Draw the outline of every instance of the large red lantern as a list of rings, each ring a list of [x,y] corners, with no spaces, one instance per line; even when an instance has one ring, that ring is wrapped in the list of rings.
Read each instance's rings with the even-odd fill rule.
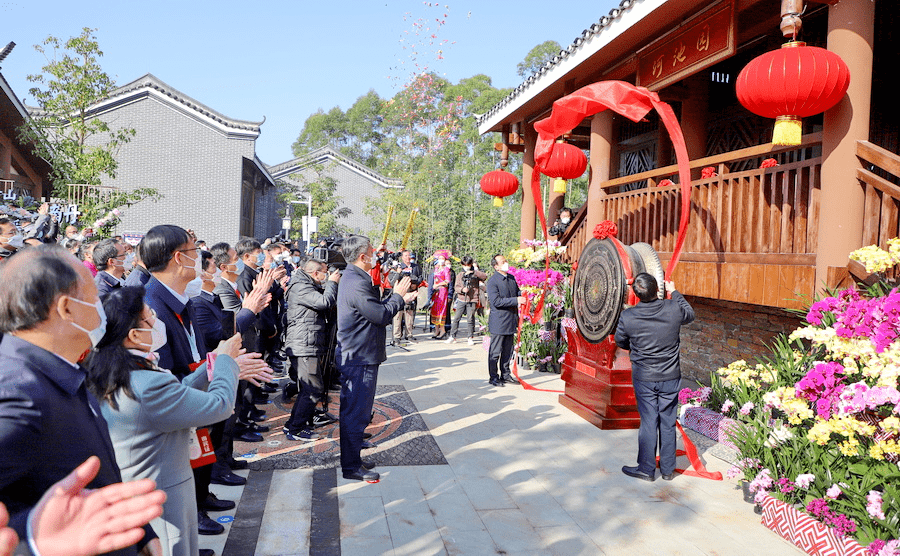
[[[519,189],[519,182],[515,175],[505,171],[501,168],[487,173],[481,178],[480,183],[481,188],[486,194],[494,196],[494,206],[503,206],[502,198],[508,196],[513,195]]]
[[[807,46],[802,42],[791,42],[783,45],[779,50],[768,52],[752,60],[740,73],[736,82],[737,98],[743,106],[755,114],[769,118],[776,118],[773,145],[800,145],[802,136],[802,127],[800,119],[823,112],[837,104],[847,91],[850,79],[849,67],[837,54],[825,49]]]
[[[587,165],[587,159],[583,151],[574,145],[560,141],[554,144],[550,157],[546,165],[541,171],[546,175],[557,178],[554,183],[554,192],[559,193],[566,193],[566,180],[580,177],[586,169]]]

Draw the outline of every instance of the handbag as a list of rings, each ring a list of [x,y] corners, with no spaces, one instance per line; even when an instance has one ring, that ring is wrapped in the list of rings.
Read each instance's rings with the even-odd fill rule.
[[[216,461],[216,457],[208,429],[204,427],[200,428],[192,428],[189,435],[189,452],[191,467],[197,468],[212,464]]]

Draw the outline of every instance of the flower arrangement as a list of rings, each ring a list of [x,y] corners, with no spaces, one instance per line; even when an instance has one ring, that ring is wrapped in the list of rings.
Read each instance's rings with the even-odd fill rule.
[[[755,365],[739,360],[712,373],[712,385],[707,392],[684,389],[679,396],[682,403],[699,403],[738,421],[728,434],[740,452],[740,459],[727,475],[746,479],[757,503],[767,495],[792,505],[831,527],[837,535],[848,536],[869,547],[869,554],[900,554],[900,343],[900,289],[886,291],[877,289],[862,292],[851,288],[814,302],[805,315],[805,325],[774,343],[769,357]]]
[[[551,240],[546,242],[539,240],[525,240],[526,247],[512,250],[508,254],[507,259],[512,263],[524,268],[532,267],[536,269],[545,267],[545,261],[548,257],[553,261],[559,255],[564,254],[567,248],[558,241]]]
[[[850,254],[850,258],[861,263],[865,266],[867,272],[872,273],[882,272],[900,264],[900,238],[888,239],[888,251],[880,249],[877,245],[872,245],[864,247]]]

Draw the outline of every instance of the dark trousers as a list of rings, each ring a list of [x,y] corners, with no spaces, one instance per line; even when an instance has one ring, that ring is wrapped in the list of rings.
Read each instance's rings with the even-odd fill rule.
[[[323,358],[315,356],[309,357],[302,357],[290,356],[291,369],[297,377],[298,389],[298,397],[292,408],[291,416],[284,426],[290,430],[297,432],[312,425],[312,421],[316,404],[322,400],[324,395],[323,370]]]
[[[657,382],[633,380],[636,401],[641,420],[638,436],[638,470],[651,476],[655,475],[657,447],[659,447],[659,464],[660,472],[665,475],[674,473],[676,462],[676,425],[678,394],[680,387],[680,379]]]
[[[343,472],[351,472],[359,470],[362,464],[360,453],[365,429],[370,421],[374,400],[379,365],[348,365],[340,367],[340,378],[341,382],[339,426],[340,434],[340,451],[341,467]]]
[[[460,321],[464,313],[467,319],[469,331],[468,338],[474,338],[474,315],[476,303],[474,302],[468,302],[456,301],[455,304],[456,311],[453,317],[450,333],[453,338],[456,338]]]
[[[505,378],[510,376],[510,361],[513,353],[514,335],[510,334],[506,335],[491,334],[488,363],[489,379]],[[498,366],[499,368],[499,378],[498,376]]]

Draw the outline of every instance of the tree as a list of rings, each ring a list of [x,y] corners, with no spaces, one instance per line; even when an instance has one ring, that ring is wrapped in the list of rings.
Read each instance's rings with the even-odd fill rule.
[[[558,54],[562,49],[558,42],[552,40],[548,40],[532,48],[525,57],[523,61],[517,64],[517,74],[524,79],[536,72],[548,61]]]
[[[318,226],[317,237],[324,237],[338,235],[348,231],[347,225],[342,224],[341,219],[346,218],[352,214],[351,209],[340,205],[342,198],[335,195],[337,181],[326,173],[330,165],[316,165],[312,169],[315,173],[315,177],[310,179],[299,173],[290,175],[293,181],[300,183],[298,187],[289,188],[279,196],[279,202],[286,207],[290,202],[305,200],[308,194],[312,196],[312,215],[318,217]],[[297,232],[302,230],[302,215],[306,213],[295,208],[292,212],[292,231]]]
[[[101,185],[103,175],[114,179],[118,166],[116,156],[120,148],[136,134],[133,128],[114,129],[92,112],[93,106],[108,97],[116,88],[115,82],[100,68],[99,59],[103,55],[92,29],[85,27],[80,35],[63,42],[51,35],[40,45],[34,45],[37,51],[43,53],[47,61],[40,74],[28,75],[28,80],[37,85],[28,91],[39,107],[31,112],[31,116],[19,130],[21,141],[33,143],[35,154],[51,162],[54,193],[57,197],[67,197],[67,184]],[[94,190],[80,200],[81,219],[89,224],[118,207],[131,204],[148,197],[159,197],[158,191],[151,188],[143,188],[104,196]]]

